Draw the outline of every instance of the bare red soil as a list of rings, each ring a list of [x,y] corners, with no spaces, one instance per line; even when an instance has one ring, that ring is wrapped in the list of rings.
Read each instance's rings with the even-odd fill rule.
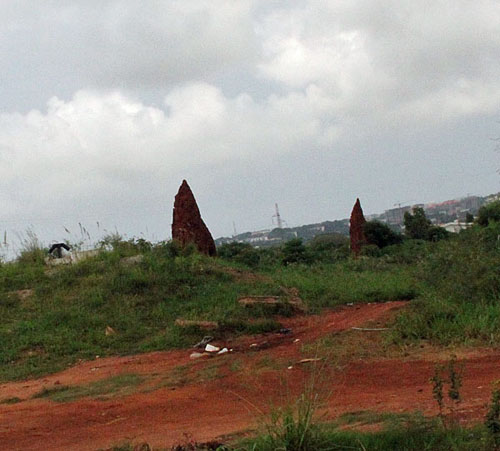
[[[197,441],[205,441],[255,428],[262,417],[270,408],[293,400],[313,376],[317,379],[316,388],[325,397],[324,412],[329,419],[346,412],[365,410],[398,412],[419,410],[425,414],[436,414],[436,407],[429,382],[436,362],[450,357],[450,352],[426,346],[412,351],[388,349],[381,344],[376,331],[352,331],[353,326],[381,327],[395,310],[404,306],[403,301],[347,307],[315,316],[301,316],[283,320],[284,327],[293,329],[291,334],[271,334],[241,338],[227,345],[233,347],[233,352],[208,359],[190,360],[191,350],[159,352],[127,357],[106,358],[83,362],[60,373],[36,380],[0,384],[0,401],[17,396],[22,401],[15,404],[0,404],[0,445],[5,450],[86,450],[105,449],[124,442],[136,443],[145,441],[156,447],[166,447],[186,441],[186,436]],[[456,350],[460,361],[465,364],[463,399],[459,413],[465,422],[480,419],[484,414],[493,381],[500,379],[500,351],[477,350]],[[87,398],[60,404],[47,399],[30,399],[40,390],[61,385],[81,385],[125,373],[142,374],[145,380],[132,394],[101,400]],[[314,345],[321,337],[332,337],[333,349],[325,349],[325,344],[314,354]],[[299,363],[303,358],[317,356],[330,357],[319,362]],[[175,377],[181,370],[186,377],[176,381]]]

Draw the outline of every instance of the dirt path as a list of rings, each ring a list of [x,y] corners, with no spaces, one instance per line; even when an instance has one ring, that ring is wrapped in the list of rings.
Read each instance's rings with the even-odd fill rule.
[[[155,446],[165,447],[186,441],[186,434],[195,441],[204,441],[254,428],[262,412],[267,412],[270,407],[293,399],[311,379],[311,374],[320,375],[317,388],[324,395],[327,415],[332,418],[344,412],[364,410],[391,411],[421,411],[428,414],[436,413],[428,380],[434,369],[434,360],[445,357],[449,353],[436,354],[432,348],[424,347],[405,356],[401,351],[388,350],[381,345],[377,332],[352,331],[351,327],[366,325],[379,327],[395,309],[401,308],[403,302],[350,306],[318,316],[303,316],[284,320],[284,326],[293,329],[291,334],[272,334],[243,338],[229,344],[235,352],[211,359],[189,360],[190,350],[151,353],[137,356],[100,359],[82,363],[60,373],[41,379],[0,385],[0,400],[17,397],[23,401],[13,404],[0,404],[0,442],[2,449],[15,450],[93,450],[127,442],[135,443],[145,441]],[[458,357],[465,362],[463,401],[460,412],[465,419],[476,419],[482,416],[491,391],[491,382],[500,378],[500,354],[490,350],[461,352]],[[145,381],[131,394],[104,400],[86,398],[67,403],[59,403],[44,399],[29,399],[43,388],[80,385],[127,373],[143,375]],[[329,356],[330,364],[298,363],[303,358],[314,355]],[[326,336],[330,341],[317,341]]]

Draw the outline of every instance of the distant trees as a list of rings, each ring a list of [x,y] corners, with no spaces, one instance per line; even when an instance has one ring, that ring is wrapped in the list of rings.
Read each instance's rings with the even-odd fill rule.
[[[419,239],[431,241],[438,241],[447,238],[450,233],[443,228],[438,226],[432,225],[431,221],[427,218],[423,208],[419,207],[413,207],[413,214],[409,212],[404,212],[404,218],[405,234],[408,238],[415,239]]]
[[[477,223],[482,226],[488,226],[489,223],[493,221],[500,223],[500,201],[495,201],[488,204],[484,205],[479,209],[477,217]]]
[[[296,238],[286,242],[282,249],[282,264],[287,265],[293,263],[307,263],[311,261],[310,255],[307,250],[303,243],[301,238]]]
[[[404,217],[405,235],[413,239],[420,239],[427,240],[429,230],[433,224],[431,222],[426,216],[423,208],[419,207],[413,207],[413,215],[409,212],[404,212]]]
[[[222,258],[228,260],[232,260],[246,265],[252,267],[258,267],[260,260],[260,252],[248,243],[232,242],[230,243],[224,244],[218,248],[218,255]]]
[[[367,243],[370,244],[375,245],[380,248],[392,245],[402,243],[403,238],[400,234],[394,231],[387,225],[379,221],[367,221],[364,226],[364,231]]]

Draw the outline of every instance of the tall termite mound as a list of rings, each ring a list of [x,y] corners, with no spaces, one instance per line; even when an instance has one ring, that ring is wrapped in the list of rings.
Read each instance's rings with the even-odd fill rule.
[[[174,201],[172,232],[172,238],[178,241],[183,245],[190,243],[194,243],[200,252],[210,256],[216,255],[216,246],[211,234],[201,217],[200,212],[193,194],[186,180],[183,180]]]
[[[364,232],[364,226],[366,222],[363,213],[360,202],[358,197],[351,213],[350,220],[350,244],[351,252],[354,256],[358,256],[360,252],[363,245],[366,244],[366,238]]]

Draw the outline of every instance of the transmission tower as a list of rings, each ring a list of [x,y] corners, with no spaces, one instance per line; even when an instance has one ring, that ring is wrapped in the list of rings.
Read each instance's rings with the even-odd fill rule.
[[[275,203],[275,215],[273,215],[273,218],[276,218],[277,225],[279,229],[282,229],[283,227],[283,222],[280,215],[278,205],[279,204]]]

